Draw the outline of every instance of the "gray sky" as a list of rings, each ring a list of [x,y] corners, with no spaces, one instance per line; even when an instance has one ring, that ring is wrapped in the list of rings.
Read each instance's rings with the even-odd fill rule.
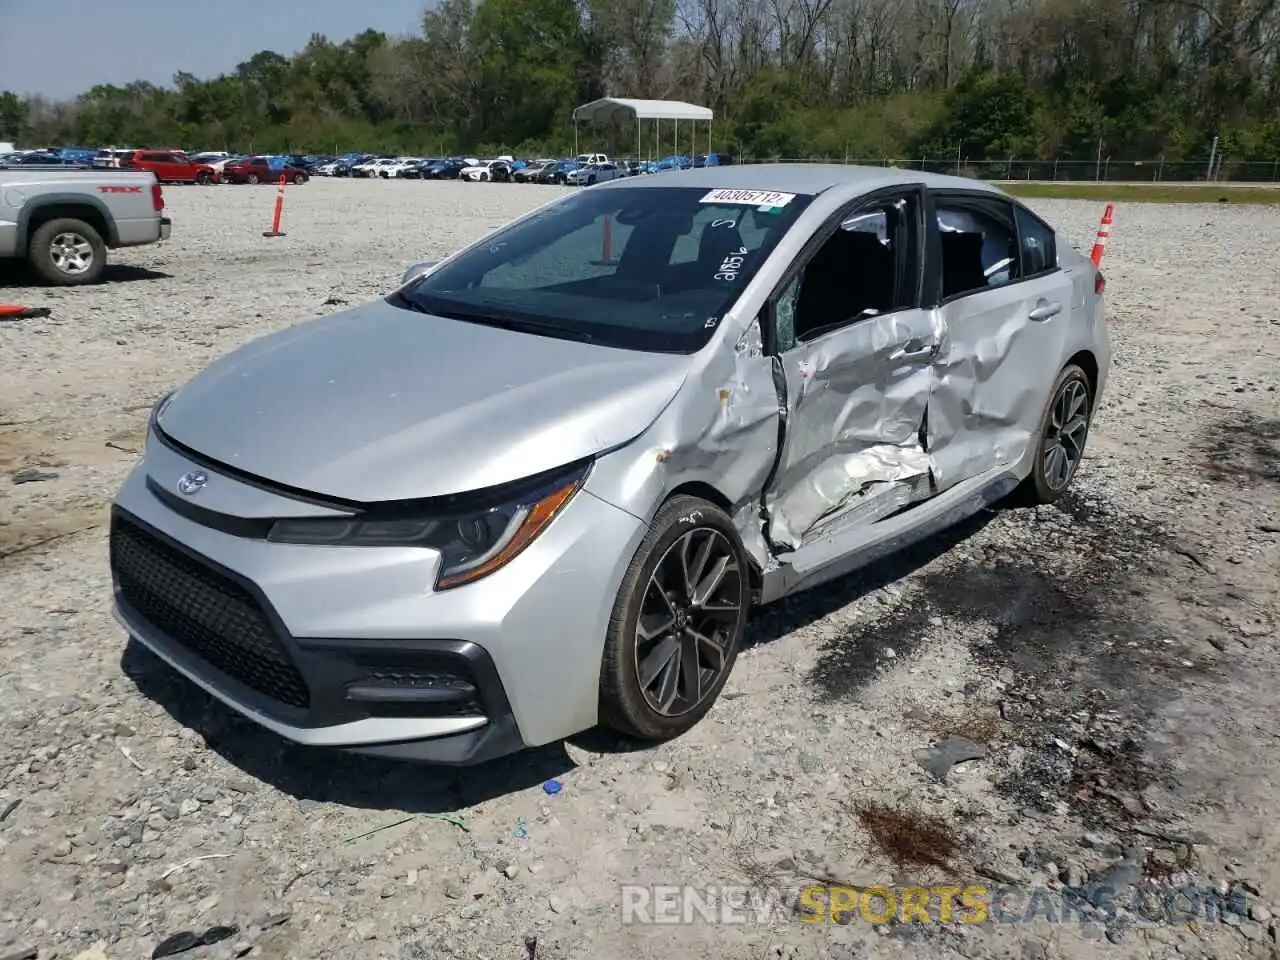
[[[338,43],[370,27],[394,35],[417,31],[427,0],[210,0],[204,4],[185,0],[0,0],[0,90],[42,94],[55,99],[71,98],[98,83],[122,84],[138,79],[169,86],[174,74],[184,70],[204,79],[232,70],[259,50],[269,49],[288,56],[304,46],[314,31]]]

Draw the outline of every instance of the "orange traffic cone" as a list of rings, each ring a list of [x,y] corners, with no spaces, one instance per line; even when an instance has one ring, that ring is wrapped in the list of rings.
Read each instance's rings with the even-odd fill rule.
[[[1108,203],[1106,207],[1091,251],[1090,258],[1095,267],[1099,266],[1104,255],[1113,222],[1114,204]]]
[[[33,308],[18,304],[0,304],[0,321],[40,318],[50,316],[51,312],[50,308]]]

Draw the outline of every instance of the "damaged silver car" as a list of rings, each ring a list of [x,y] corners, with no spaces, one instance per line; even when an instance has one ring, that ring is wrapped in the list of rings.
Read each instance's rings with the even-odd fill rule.
[[[144,456],[113,505],[109,550],[118,618],[134,638],[233,709],[296,743],[447,763],[474,763],[602,724],[641,738],[666,739],[689,729],[710,709],[735,662],[751,608],[831,579],[944,528],[1017,490],[1041,503],[1059,498],[1075,475],[1110,362],[1099,271],[1022,204],[983,183],[888,169],[768,165],[708,168],[612,182],[553,201],[439,263],[417,265],[386,299],[289,328],[233,351],[156,405]]]

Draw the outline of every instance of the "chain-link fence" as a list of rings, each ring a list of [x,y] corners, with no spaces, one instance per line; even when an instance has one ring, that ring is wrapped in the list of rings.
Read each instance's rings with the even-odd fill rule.
[[[739,163],[840,163],[903,168],[946,174],[957,174],[977,179],[1082,182],[1231,182],[1280,183],[1280,158],[1269,160],[1234,161],[1228,157],[1215,158],[1211,175],[1208,161],[1122,160],[1106,158],[1096,161],[1068,160],[969,160],[917,158],[860,159],[851,157],[826,157],[792,158],[743,156]]]

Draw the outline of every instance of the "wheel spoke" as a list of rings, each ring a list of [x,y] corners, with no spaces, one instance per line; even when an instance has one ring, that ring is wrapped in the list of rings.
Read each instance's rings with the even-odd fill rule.
[[[675,623],[674,614],[669,612],[662,613],[641,613],[637,628],[638,634],[641,640],[647,642],[654,640],[669,632]]]
[[[674,635],[669,635],[654,646],[643,659],[640,665],[639,680],[641,688],[647,692],[680,651],[679,641]]]
[[[721,557],[712,563],[710,571],[698,581],[690,599],[695,607],[702,608],[714,595],[724,581],[727,574],[734,565],[732,557],[726,555]]]
[[[680,687],[683,670],[683,655],[682,645],[679,640],[673,636],[671,640],[671,652],[668,656],[661,672],[661,679],[657,686],[656,696],[659,707],[664,712],[670,710],[676,700]]]
[[[698,704],[703,697],[702,677],[703,671],[698,641],[691,631],[687,631],[681,642],[681,657],[680,670],[682,682],[682,697],[688,704]]]
[[[1056,456],[1055,460],[1056,468],[1055,473],[1056,487],[1060,488],[1064,486],[1070,475],[1072,464],[1067,452],[1063,446],[1059,445],[1056,449]]]
[[[716,603],[714,604],[704,604],[698,607],[698,613],[710,619],[722,622],[734,622],[737,618],[741,609],[737,604],[727,603]]]
[[[715,543],[715,538],[709,535],[704,537],[701,545],[690,558],[690,550],[694,539],[692,533],[683,538],[684,544],[682,555],[684,563],[683,569],[684,575],[685,600],[694,601],[696,594],[696,587],[702,580]]]
[[[1065,455],[1073,464],[1081,458],[1083,452],[1080,438],[1073,434],[1064,433],[1060,438],[1061,446]]]
[[[1073,436],[1084,430],[1087,426],[1088,421],[1087,416],[1083,413],[1076,413],[1061,429],[1061,434],[1065,436]]]
[[[1049,483],[1056,488],[1056,479],[1058,474],[1060,461],[1062,457],[1062,451],[1060,445],[1055,443],[1045,452],[1044,461],[1044,474]]]
[[[713,662],[706,664],[714,671],[718,671],[723,668],[725,657],[725,650],[722,644],[711,637],[690,628],[687,632],[694,642],[694,646],[699,652],[699,663],[703,652],[711,655]]]

